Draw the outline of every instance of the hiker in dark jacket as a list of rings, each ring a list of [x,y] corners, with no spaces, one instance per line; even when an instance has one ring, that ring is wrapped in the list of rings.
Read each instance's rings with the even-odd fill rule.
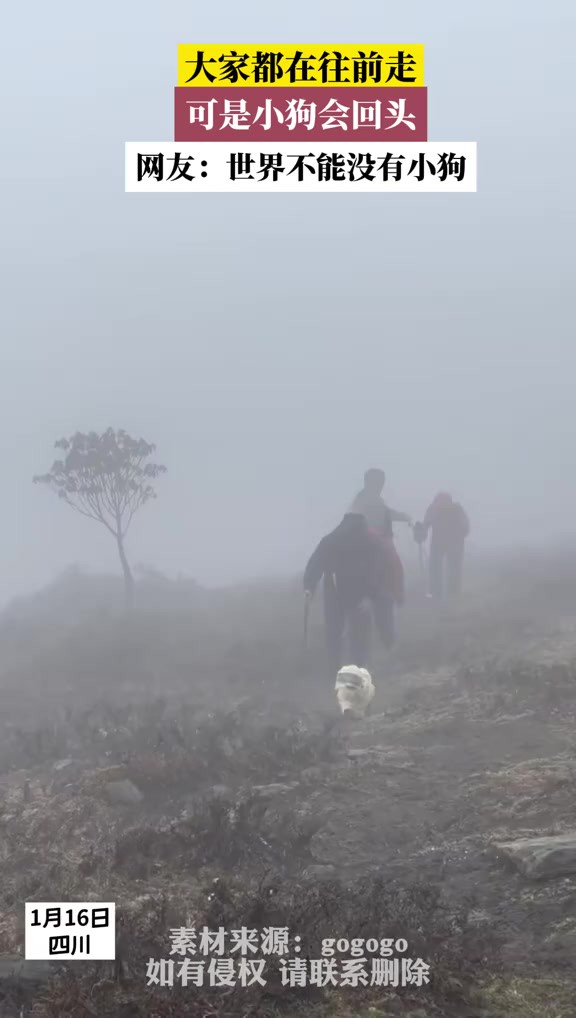
[[[304,576],[304,589],[307,597],[311,599],[320,581],[324,578],[324,605],[326,641],[330,671],[334,676],[344,664],[353,664],[359,667],[369,667],[371,635],[371,619],[365,608],[366,600],[370,604],[372,617],[384,645],[389,648],[394,643],[394,619],[393,570],[389,557],[379,538],[370,531],[365,517],[358,513],[347,513],[337,528],[322,539],[308,562]],[[351,660],[343,661],[343,640],[347,628],[349,639]]]

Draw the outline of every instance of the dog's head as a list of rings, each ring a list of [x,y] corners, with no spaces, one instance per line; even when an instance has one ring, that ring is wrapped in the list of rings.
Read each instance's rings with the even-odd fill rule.
[[[336,683],[336,687],[344,687],[352,689],[358,689],[363,688],[372,684],[370,673],[366,669],[358,667],[354,665],[349,665],[340,669],[337,676]]]

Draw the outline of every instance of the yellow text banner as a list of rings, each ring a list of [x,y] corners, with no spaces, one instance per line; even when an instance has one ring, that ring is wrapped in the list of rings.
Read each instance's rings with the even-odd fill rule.
[[[267,86],[288,88],[306,86],[328,88],[337,86],[376,87],[424,87],[424,44],[223,44],[217,44],[179,44],[178,49],[178,87],[258,87]]]

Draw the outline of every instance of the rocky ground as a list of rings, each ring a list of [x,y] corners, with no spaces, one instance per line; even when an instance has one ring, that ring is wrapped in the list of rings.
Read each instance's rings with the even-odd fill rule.
[[[261,609],[246,607],[250,594],[227,603],[227,620],[217,640],[209,631],[210,608],[195,628],[182,618],[139,617],[131,623],[109,617],[65,628],[12,621],[3,630],[3,734],[0,749],[0,1015],[70,1018],[89,1016],[249,1016],[295,1015],[436,1018],[568,1018],[576,1015],[576,632],[576,583],[561,575],[553,585],[537,574],[483,579],[458,607],[438,613],[415,596],[402,617],[398,649],[374,669],[377,697],[366,721],[345,724],[338,718],[333,691],[320,677],[319,630],[313,628],[311,652],[301,655],[289,591]],[[317,958],[322,937],[407,938],[411,955],[430,965],[428,986],[289,989],[273,976],[266,988],[217,990],[147,985],[147,961],[170,957],[170,929],[205,925],[214,928],[285,926],[301,938],[303,957]],[[116,963],[32,963],[23,961],[23,902],[116,901],[119,915]],[[247,637],[247,618],[276,617],[263,639]]]

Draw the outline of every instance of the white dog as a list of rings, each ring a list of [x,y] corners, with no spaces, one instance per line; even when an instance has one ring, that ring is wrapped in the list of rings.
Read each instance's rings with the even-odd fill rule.
[[[350,665],[342,668],[338,673],[335,686],[336,694],[342,715],[360,719],[364,717],[367,709],[375,694],[375,690],[370,673],[365,669]]]

